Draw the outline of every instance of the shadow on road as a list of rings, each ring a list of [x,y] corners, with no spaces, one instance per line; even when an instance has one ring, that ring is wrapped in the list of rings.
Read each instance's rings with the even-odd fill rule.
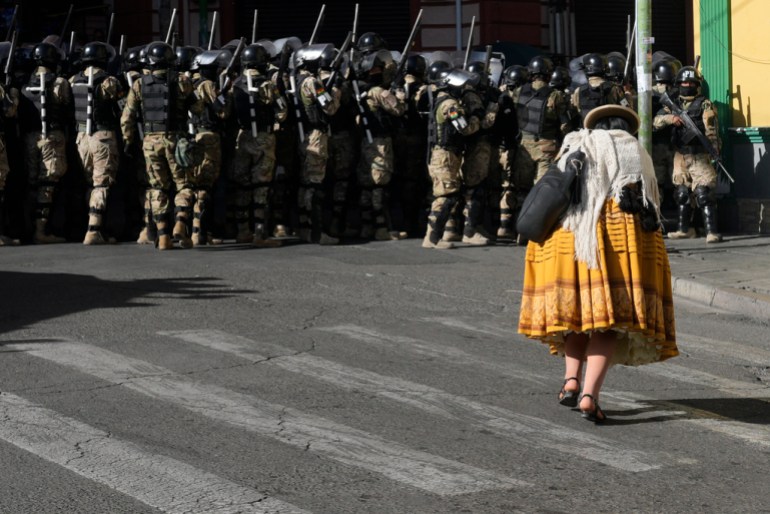
[[[738,421],[744,423],[766,425],[770,424],[770,398],[709,398],[705,399],[687,399],[656,401],[645,401],[650,407],[626,410],[613,410],[605,409],[605,413],[608,417],[606,425],[628,425],[686,419],[707,419],[727,421]],[[641,418],[634,417],[648,412],[661,412],[660,415]]]
[[[41,321],[97,309],[117,309],[129,307],[151,307],[156,305],[152,298],[195,299],[216,299],[234,296],[248,291],[238,290],[222,286],[217,278],[196,277],[192,278],[145,279],[126,281],[110,281],[86,275],[54,273],[29,273],[0,271],[0,283],[4,292],[0,297],[0,334],[31,326]]]

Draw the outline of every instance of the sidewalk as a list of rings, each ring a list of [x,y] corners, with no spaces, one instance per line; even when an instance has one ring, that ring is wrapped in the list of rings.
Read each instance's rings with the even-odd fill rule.
[[[671,266],[673,291],[675,295],[731,312],[739,313],[759,320],[770,321],[770,236],[759,236],[737,235],[726,237],[722,243],[706,245],[705,238],[682,240],[665,240]]]

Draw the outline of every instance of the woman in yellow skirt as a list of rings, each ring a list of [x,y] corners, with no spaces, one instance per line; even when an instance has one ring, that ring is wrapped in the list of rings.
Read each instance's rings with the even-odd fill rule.
[[[651,158],[633,135],[638,130],[639,118],[633,110],[617,105],[607,105],[591,110],[584,122],[585,129],[569,134],[562,145],[557,166],[563,171],[569,159],[582,158],[581,203],[570,206],[561,223],[542,244],[529,242],[526,253],[524,281],[518,332],[549,345],[551,354],[565,356],[565,377],[558,399],[562,405],[580,408],[584,418],[599,423],[607,419],[598,404],[600,389],[611,364],[638,365],[661,361],[677,355],[670,268],[661,230],[658,190]]]

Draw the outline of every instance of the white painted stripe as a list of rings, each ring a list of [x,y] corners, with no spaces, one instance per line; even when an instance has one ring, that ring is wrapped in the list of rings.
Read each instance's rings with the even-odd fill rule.
[[[540,385],[552,384],[554,380],[552,376],[536,373],[517,365],[513,362],[495,362],[447,345],[436,344],[409,337],[386,334],[364,327],[353,325],[340,325],[331,327],[319,327],[318,330],[340,334],[355,340],[377,345],[397,346],[410,352],[428,356],[439,359],[443,362],[448,362],[465,366],[472,365],[478,365],[504,376],[527,381]]]
[[[500,327],[488,326],[489,325],[480,327],[475,326],[456,318],[436,317],[424,317],[423,321],[438,323],[453,329],[461,329],[467,331],[494,336],[506,340],[510,340],[518,335],[514,324],[508,331]]]
[[[698,335],[680,332],[677,332],[677,344],[681,350],[693,353],[700,352],[713,355],[724,358],[737,359],[755,365],[761,364],[766,365],[770,364],[770,351],[742,343],[720,339],[714,339]]]
[[[50,361],[73,368],[138,392],[151,398],[169,402],[219,422],[225,422],[302,449],[312,451],[348,465],[366,469],[411,486],[444,496],[530,485],[524,482],[407,447],[320,417],[306,414],[285,406],[271,403],[217,386],[202,384],[177,376],[173,371],[139,360],[80,343],[58,342],[54,343],[17,344],[7,346]]]
[[[708,419],[690,419],[685,421],[700,428],[704,428],[727,435],[731,437],[738,438],[750,443],[761,446],[766,448],[770,448],[770,428],[764,425],[746,423],[728,420]]]
[[[39,457],[96,482],[100,483],[155,508],[172,513],[210,512],[225,513],[303,513],[308,512],[290,504],[271,498],[250,488],[244,487],[171,458],[146,451],[131,443],[120,440],[101,430],[49,410],[14,395],[3,393],[0,397],[0,438]]]
[[[770,390],[770,385],[753,382],[745,382],[722,377],[698,370],[675,364],[668,362],[663,363],[638,367],[639,371],[676,381],[713,388],[732,396],[739,396],[743,397],[750,394],[766,395]]]
[[[606,440],[535,417],[517,413],[448,393],[438,389],[395,377],[384,376],[373,372],[347,366],[308,354],[292,354],[291,350],[214,330],[191,330],[159,333],[230,354],[255,362],[261,362],[347,389],[375,394],[448,419],[465,423],[508,437],[527,447],[539,446],[602,463],[624,471],[641,472],[659,468],[662,464],[642,452],[628,449]],[[282,355],[268,360],[256,347],[267,349],[271,355]]]

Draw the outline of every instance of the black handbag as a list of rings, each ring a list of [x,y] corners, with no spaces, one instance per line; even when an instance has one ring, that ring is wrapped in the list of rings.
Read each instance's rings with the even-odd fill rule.
[[[583,152],[578,150],[569,155],[565,169],[563,173],[554,163],[540,180],[533,187],[525,198],[516,223],[516,229],[519,235],[524,239],[538,243],[543,243],[571,204],[580,202],[581,180],[581,174],[585,157]]]

